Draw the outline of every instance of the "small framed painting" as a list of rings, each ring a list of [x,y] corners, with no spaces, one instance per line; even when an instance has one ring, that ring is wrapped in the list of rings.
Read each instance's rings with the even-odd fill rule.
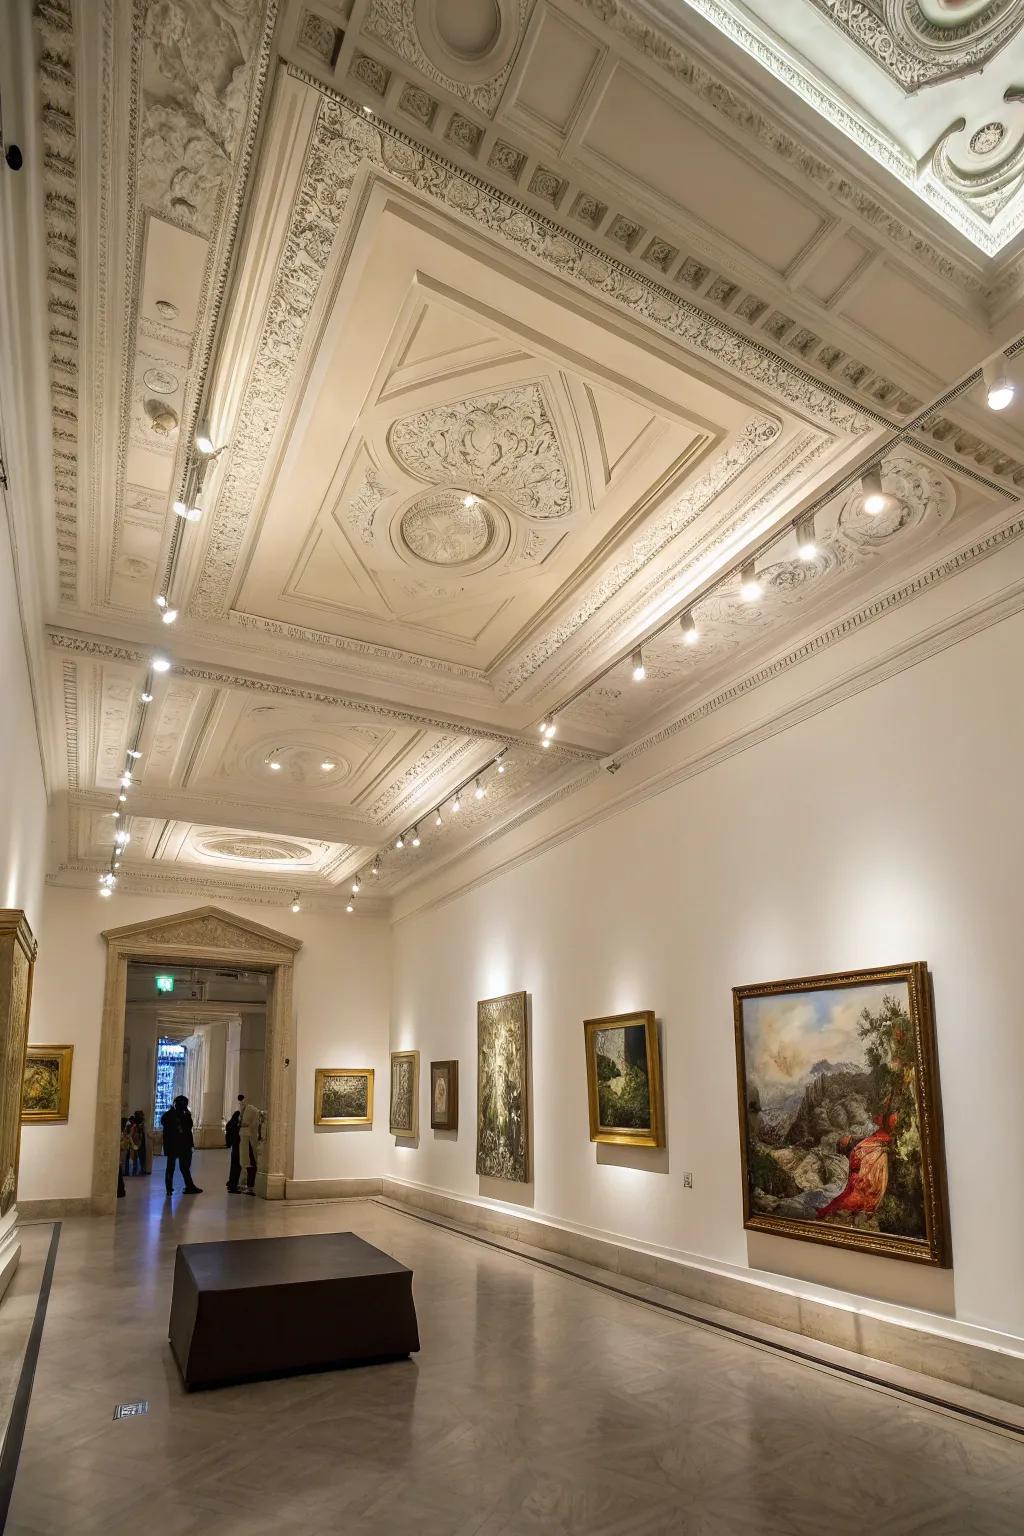
[[[68,1121],[72,1069],[73,1045],[30,1045],[26,1049],[23,1080],[21,1116],[21,1123],[60,1123]]]
[[[374,1069],[334,1069],[320,1068],[315,1071],[314,1125],[319,1126],[351,1126],[372,1125]]]
[[[938,1075],[930,980],[925,963],[916,963],[734,988],[734,1003],[745,1228],[939,1266],[950,1263]]]
[[[458,1129],[458,1060],[430,1062],[430,1129],[453,1131]]]
[[[392,1052],[391,1057],[390,1129],[392,1135],[404,1138],[415,1138],[418,1134],[419,1051]]]
[[[664,1145],[664,1114],[657,1028],[653,1011],[640,1011],[584,1021],[591,1141],[634,1146],[659,1147]]]

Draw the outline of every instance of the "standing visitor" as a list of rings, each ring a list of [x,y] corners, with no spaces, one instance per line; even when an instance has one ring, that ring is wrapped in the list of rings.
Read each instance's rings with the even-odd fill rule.
[[[134,1112],[132,1118],[136,1124],[139,1148],[138,1172],[145,1175],[151,1173],[151,1169],[145,1121],[145,1114],[143,1110],[139,1109]]]
[[[120,1147],[120,1162],[123,1175],[130,1175],[130,1165],[132,1153],[132,1143],[130,1131],[133,1122],[129,1119],[124,1119],[121,1124]]]
[[[227,1122],[225,1129],[225,1142],[230,1151],[230,1161],[229,1176],[226,1187],[230,1193],[240,1193],[239,1180],[241,1172],[240,1147],[241,1135],[241,1108],[244,1103],[244,1095],[239,1095],[239,1105]]]
[[[240,1127],[240,1160],[246,1160],[246,1193],[253,1195],[258,1165],[256,1148],[258,1144],[261,1115],[259,1109],[246,1100],[244,1095],[238,1095],[241,1110]]]
[[[175,1163],[180,1167],[184,1181],[184,1193],[197,1194],[203,1191],[192,1181],[191,1164],[194,1147],[193,1120],[188,1108],[188,1097],[180,1094],[161,1118],[166,1166],[165,1178],[166,1194],[171,1197],[173,1190],[173,1179]]]

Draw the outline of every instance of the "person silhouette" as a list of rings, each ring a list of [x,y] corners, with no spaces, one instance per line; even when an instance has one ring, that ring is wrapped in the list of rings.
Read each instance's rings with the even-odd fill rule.
[[[191,1164],[194,1147],[193,1120],[188,1108],[188,1098],[184,1095],[178,1095],[171,1106],[161,1117],[166,1161],[165,1184],[167,1196],[172,1195],[175,1163],[179,1166],[184,1180],[184,1192],[190,1194],[202,1193],[202,1189],[194,1183],[191,1174]]]

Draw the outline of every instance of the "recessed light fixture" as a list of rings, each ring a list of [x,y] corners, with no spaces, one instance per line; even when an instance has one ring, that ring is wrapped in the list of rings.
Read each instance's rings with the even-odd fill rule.
[[[741,572],[740,595],[744,602],[755,602],[762,596],[763,588],[756,574],[755,562],[751,560],[743,565]]]
[[[698,642],[699,636],[692,610],[688,610],[681,617],[680,622],[684,643],[692,646]]]
[[[171,668],[171,661],[164,656],[158,655],[152,658],[151,663],[151,667],[154,672],[160,674],[167,673]]]
[[[632,652],[632,672],[633,680],[638,682],[643,681],[646,677],[646,669],[643,658],[642,648],[638,647]]]

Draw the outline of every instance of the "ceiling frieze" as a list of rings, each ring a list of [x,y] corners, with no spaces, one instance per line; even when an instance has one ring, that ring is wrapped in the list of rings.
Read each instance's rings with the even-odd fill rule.
[[[71,0],[38,0],[33,9],[34,28],[39,47],[38,74],[41,117],[43,205],[47,268],[46,274],[51,432],[53,447],[53,500],[58,568],[58,590],[63,601],[75,602],[78,546],[79,322],[78,134],[74,20]],[[97,18],[97,25],[106,25],[105,15]]]
[[[409,0],[370,0],[361,26],[363,31],[436,84],[471,104],[487,117],[493,117],[512,68],[512,51],[523,30],[534,0],[507,0],[506,4],[493,6],[497,32],[488,49],[488,55],[496,66],[491,74],[486,62],[470,71],[474,78],[468,80],[454,57],[450,69],[441,68],[428,54],[421,39],[419,23],[426,20],[427,5]],[[436,45],[430,51],[443,59]]]

